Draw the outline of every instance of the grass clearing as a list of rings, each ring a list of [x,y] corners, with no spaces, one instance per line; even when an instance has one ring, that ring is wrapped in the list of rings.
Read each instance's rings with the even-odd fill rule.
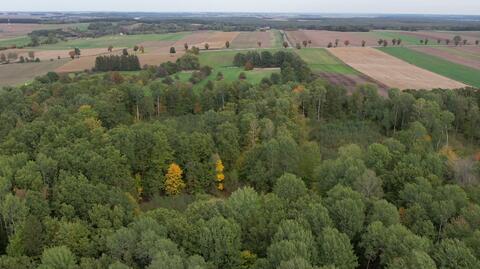
[[[314,72],[339,73],[340,74],[358,74],[359,72],[344,63],[325,49],[319,48],[305,48],[307,49],[295,50],[295,51],[309,66],[312,70]]]
[[[382,51],[409,63],[430,71],[463,83],[476,87],[480,87],[480,78],[479,71],[473,68],[465,66],[460,64],[454,63],[444,59],[416,51],[407,48],[395,47],[378,48]]]
[[[177,33],[157,34],[129,35],[123,35],[107,36],[96,38],[86,38],[76,39],[64,42],[60,42],[55,44],[41,46],[39,49],[53,50],[57,50],[78,48],[82,49],[95,48],[106,48],[111,45],[115,47],[126,47],[130,48],[140,43],[147,41],[178,41],[190,33],[188,32],[181,32]]]
[[[272,48],[279,48],[283,47],[283,37],[279,30],[274,29],[276,30],[271,30],[273,35]]]

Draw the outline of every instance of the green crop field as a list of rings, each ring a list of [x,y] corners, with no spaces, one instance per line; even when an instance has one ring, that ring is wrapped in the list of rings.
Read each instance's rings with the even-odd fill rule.
[[[272,43],[272,47],[275,48],[281,48],[283,45],[283,38],[280,32],[281,31],[274,29],[276,30],[271,30],[274,37],[274,39]]]
[[[223,50],[217,51],[211,50],[213,51],[203,51],[199,54],[199,58],[202,65],[206,65],[210,66],[214,68],[219,67],[232,67],[234,58],[237,53],[245,53],[250,50]],[[252,51],[257,51],[259,52],[267,50],[273,53],[279,50],[277,49],[252,49]]]
[[[475,87],[480,87],[480,78],[479,71],[475,69],[459,64],[454,63],[441,58],[440,58],[423,53],[411,50],[407,48],[395,47],[388,47],[384,48],[378,48],[382,51],[414,65],[441,75]]]
[[[341,61],[325,49],[318,48],[310,49],[306,49],[296,50],[296,52],[309,66],[314,72],[340,73],[341,74],[358,74],[358,72],[352,68]]]
[[[18,47],[20,46],[24,46],[30,43],[31,39],[27,36],[20,36],[20,37],[5,39],[0,39],[0,47],[9,47],[15,45]]]
[[[391,44],[391,40],[394,39],[399,39],[399,37],[402,41],[402,44],[409,45],[420,45],[420,38],[415,37],[407,35],[392,31],[374,31],[371,33],[373,33],[380,39],[386,39],[390,42],[388,43]]]
[[[106,36],[98,38],[86,38],[76,39],[64,42],[60,42],[55,44],[41,46],[40,49],[57,50],[78,48],[82,49],[95,48],[103,48],[107,47],[111,45],[115,47],[132,47],[142,42],[149,41],[177,41],[181,39],[185,36],[189,34],[188,32],[180,32],[178,33],[156,34],[130,35],[124,35]]]

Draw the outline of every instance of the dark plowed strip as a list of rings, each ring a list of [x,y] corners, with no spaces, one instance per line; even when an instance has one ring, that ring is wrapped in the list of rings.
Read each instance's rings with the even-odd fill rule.
[[[378,82],[367,76],[362,74],[358,75],[331,73],[320,73],[319,75],[326,80],[332,84],[344,86],[347,90],[349,94],[353,93],[357,88],[360,85],[368,84],[372,84],[378,87],[378,91],[380,95],[384,96],[388,96],[388,87],[383,84]]]

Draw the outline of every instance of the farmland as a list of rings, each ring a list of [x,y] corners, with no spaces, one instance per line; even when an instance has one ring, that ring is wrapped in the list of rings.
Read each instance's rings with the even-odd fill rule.
[[[366,75],[390,87],[402,89],[422,89],[445,88],[460,88],[465,86],[464,84],[423,69],[405,62],[379,50],[372,48],[334,48],[328,50],[334,55],[347,64]]]
[[[123,35],[107,36],[96,38],[88,38],[76,39],[59,43],[41,46],[39,49],[48,50],[63,50],[77,48],[81,49],[98,48],[106,48],[111,45],[115,47],[128,47],[130,48],[143,42],[156,41],[177,41],[188,35],[190,33],[182,32],[183,33],[160,34],[131,35]]]
[[[314,48],[312,49],[309,48],[305,49],[297,50],[296,52],[310,67],[314,72],[325,72],[329,73],[350,74],[359,74],[354,69],[347,65],[342,62],[325,49],[318,49]]]
[[[480,70],[480,47],[432,47],[422,46],[420,47],[412,47],[411,49],[427,54],[441,58],[442,58],[451,62],[471,67]]]
[[[66,60],[61,60],[59,61],[48,61],[37,63],[10,64],[8,65],[0,65],[0,87],[3,86],[15,85],[24,83],[34,79],[37,76],[43,75],[50,71],[53,71],[64,64]]]
[[[0,47],[25,46],[29,44],[31,40],[28,36],[18,36],[20,37],[8,38],[4,39],[0,39]]]
[[[297,31],[286,31],[287,36],[293,46],[297,43],[310,40],[313,47],[326,47],[331,42],[333,45],[338,38],[339,41],[338,46],[345,46],[344,42],[348,40],[350,44],[349,46],[362,46],[362,41],[366,41],[366,46],[373,46],[377,44],[378,39],[376,35],[372,33],[368,32],[342,32],[328,31],[306,30],[299,30]]]
[[[480,87],[480,81],[479,70],[463,65],[459,64],[434,56],[406,48],[380,48],[382,51],[409,63],[424,69],[438,74],[464,83],[471,86]]]
[[[259,32],[243,32],[239,33],[237,37],[231,41],[231,48],[237,49],[238,48],[256,48],[261,47],[268,48],[272,47],[275,43],[275,37],[273,32],[269,31],[262,32],[258,31]],[[261,42],[260,47],[258,42]]]

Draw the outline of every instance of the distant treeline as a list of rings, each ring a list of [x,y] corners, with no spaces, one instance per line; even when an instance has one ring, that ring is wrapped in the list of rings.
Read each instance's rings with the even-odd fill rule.
[[[95,64],[94,71],[136,71],[141,69],[139,60],[136,55],[110,55],[106,56],[97,56]]]

